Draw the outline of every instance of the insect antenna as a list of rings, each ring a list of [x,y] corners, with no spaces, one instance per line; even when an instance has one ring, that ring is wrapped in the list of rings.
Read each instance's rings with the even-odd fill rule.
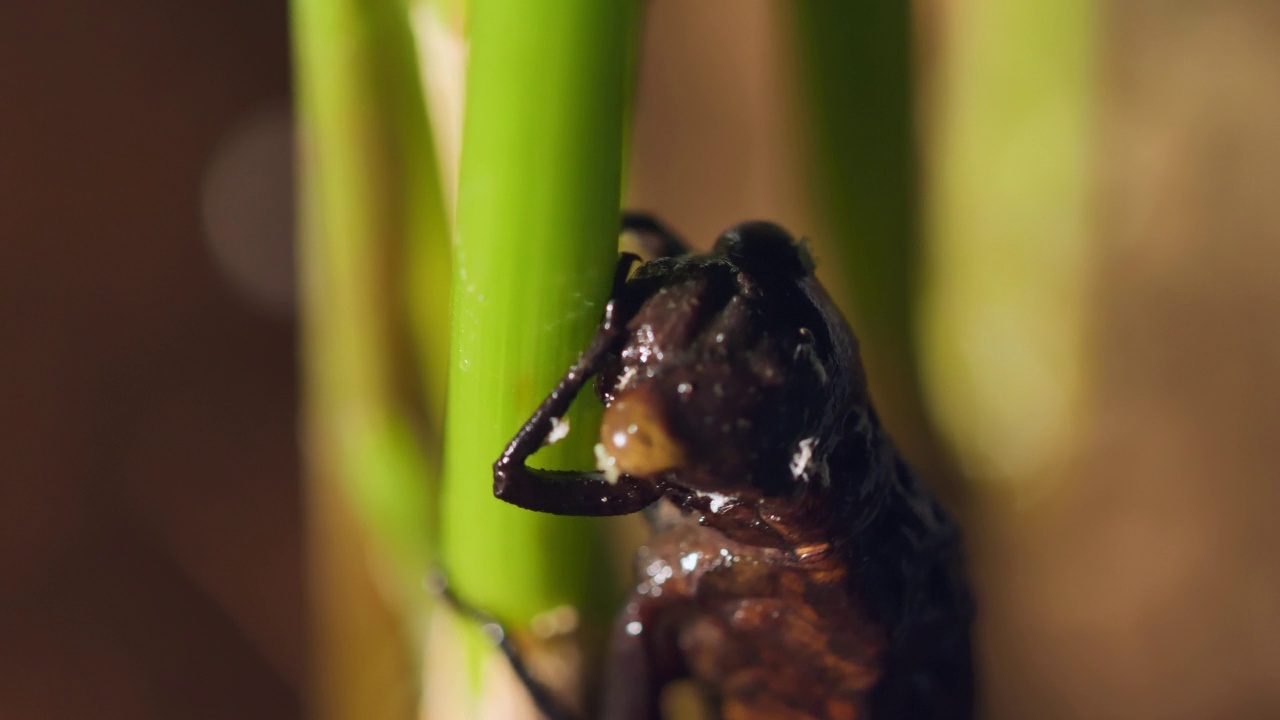
[[[667,226],[648,213],[636,211],[625,211],[622,217],[622,230],[635,236],[636,241],[649,259],[681,256],[689,253],[689,246],[683,239]]]

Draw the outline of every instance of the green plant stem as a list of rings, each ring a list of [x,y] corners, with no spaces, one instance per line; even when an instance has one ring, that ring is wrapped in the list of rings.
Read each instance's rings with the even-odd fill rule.
[[[532,513],[503,505],[491,496],[491,465],[506,444],[587,343],[601,315],[616,255],[623,117],[635,7],[633,2],[474,0],[468,5],[471,44],[455,238],[453,307],[442,524],[444,562],[461,594],[512,623],[524,623],[537,613],[563,603],[588,606],[608,594],[592,563],[599,550],[592,522]],[[599,412],[586,397],[571,416],[570,438],[536,456],[545,467],[590,467]]]
[[[306,362],[309,402],[324,423],[332,423],[335,462],[357,509],[409,584],[416,587],[426,561],[431,525],[429,484],[434,462],[423,454],[417,439],[422,400],[413,387],[424,387],[437,405],[443,406],[443,363],[421,383],[403,381],[412,376],[405,272],[417,279],[430,278],[435,295],[417,304],[446,305],[447,259],[444,218],[405,10],[400,2],[358,3],[347,0],[298,0],[293,7],[302,141],[300,266],[304,293]],[[445,312],[436,309],[438,330],[432,341],[443,355]],[[427,318],[417,323],[429,337]]]
[[[423,444],[425,426],[442,424],[447,323],[448,238],[405,5],[398,0],[294,0],[292,14],[300,138],[299,261],[302,288],[308,506],[316,612],[316,713],[322,717],[406,716],[412,706],[413,622],[423,606],[421,580],[431,549],[433,479],[438,476],[438,449]],[[416,362],[411,334],[420,339]]]

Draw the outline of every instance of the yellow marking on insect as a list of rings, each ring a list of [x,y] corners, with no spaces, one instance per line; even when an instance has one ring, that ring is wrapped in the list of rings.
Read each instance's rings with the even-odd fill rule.
[[[798,547],[793,551],[795,555],[800,562],[808,562],[817,560],[826,556],[829,552],[831,548],[829,543],[822,543]]]
[[[683,466],[687,460],[684,446],[669,433],[667,424],[657,400],[643,390],[639,389],[622,395],[605,410],[601,425],[600,441],[596,449],[598,466],[610,480],[615,480],[621,474],[648,476]]]

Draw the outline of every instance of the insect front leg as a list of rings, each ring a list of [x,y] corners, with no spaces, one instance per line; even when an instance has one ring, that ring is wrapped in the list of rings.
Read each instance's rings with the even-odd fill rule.
[[[527,465],[528,458],[547,441],[560,418],[564,416],[588,379],[599,371],[605,360],[624,336],[626,323],[635,309],[634,305],[622,306],[621,301],[622,289],[631,266],[638,258],[634,255],[623,253],[615,273],[613,295],[606,307],[605,316],[591,344],[521,428],[493,466],[495,497],[528,510],[564,515],[585,516],[608,516],[634,513],[650,505],[662,495],[662,487],[624,474],[615,481],[610,481],[597,471],[554,471],[532,468]]]
[[[661,720],[660,697],[663,687],[668,683],[688,674],[676,643],[675,628],[671,623],[673,603],[637,593],[630,600],[615,624],[610,646],[601,709],[601,720]]]

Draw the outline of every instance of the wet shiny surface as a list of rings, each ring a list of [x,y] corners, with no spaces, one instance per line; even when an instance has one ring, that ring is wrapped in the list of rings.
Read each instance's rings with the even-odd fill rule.
[[[637,396],[645,399],[638,433],[680,448],[679,458],[641,444],[628,447],[639,482],[653,482],[667,497],[651,513],[653,536],[638,558],[639,583],[626,612],[624,630],[652,665],[650,683],[690,675],[727,717],[850,720],[857,718],[969,718],[972,704],[968,639],[971,605],[960,567],[958,537],[949,519],[899,457],[870,406],[856,339],[812,273],[812,260],[779,227],[748,223],[725,234],[712,255],[656,261],[640,267],[629,289],[648,294],[627,325],[628,334],[614,365],[603,372],[598,388],[610,409]]]
[[[866,718],[868,693],[881,675],[879,660],[885,643],[881,633],[854,606],[845,590],[846,570],[825,543],[793,549],[772,548],[734,541],[718,530],[701,523],[704,514],[683,511],[664,501],[665,526],[636,558],[641,581],[635,593],[653,602],[690,603],[673,633],[692,677],[715,689],[727,718]],[[724,516],[737,515],[733,523],[752,521],[738,507],[720,509]]]
[[[726,719],[967,720],[972,716],[971,610],[956,528],[898,454],[871,407],[855,336],[814,276],[807,252],[774,224],[748,222],[726,232],[712,254],[663,258],[645,263],[615,289],[599,331],[589,347],[495,462],[495,494],[508,502],[540,512],[599,515],[647,511],[653,535],[638,557],[638,584],[615,627],[601,716],[609,720],[656,720],[663,687],[689,677]],[[598,471],[566,473],[529,468],[526,463],[591,375],[606,409],[597,451]]]

